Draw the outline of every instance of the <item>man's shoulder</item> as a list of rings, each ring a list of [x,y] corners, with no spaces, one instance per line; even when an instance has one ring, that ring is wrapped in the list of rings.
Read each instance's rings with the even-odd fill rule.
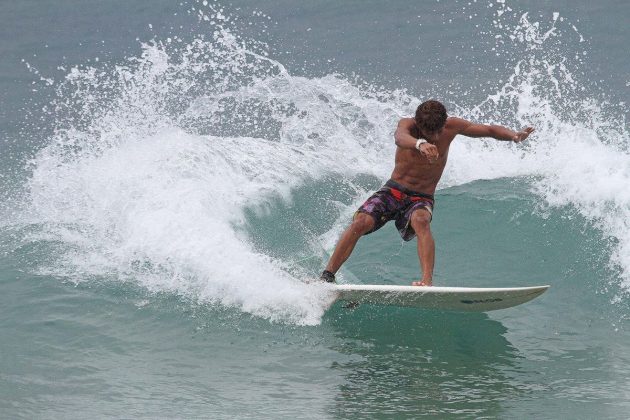
[[[415,126],[415,122],[414,118],[406,117],[404,117],[400,119],[398,125],[401,126],[409,127],[411,126]]]
[[[460,131],[467,127],[470,123],[470,122],[464,119],[457,117],[448,117],[445,124],[445,128],[448,130]]]

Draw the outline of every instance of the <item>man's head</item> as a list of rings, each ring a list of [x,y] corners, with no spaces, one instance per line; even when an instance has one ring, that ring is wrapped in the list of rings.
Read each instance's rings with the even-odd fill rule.
[[[416,125],[424,137],[430,140],[434,140],[441,131],[445,124],[447,117],[447,113],[443,104],[434,100],[428,100],[419,105],[416,111],[415,118],[414,118]]]

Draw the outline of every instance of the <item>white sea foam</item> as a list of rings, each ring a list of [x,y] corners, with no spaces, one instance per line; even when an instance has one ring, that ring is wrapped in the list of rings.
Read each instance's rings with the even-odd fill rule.
[[[228,32],[222,32],[211,42],[196,41],[182,49],[175,65],[163,45],[145,45],[143,55],[130,67],[116,67],[109,73],[97,73],[93,68],[72,70],[60,88],[57,109],[74,109],[69,120],[63,121],[52,142],[35,157],[29,187],[31,218],[46,227],[32,239],[62,241],[67,247],[63,260],[45,268],[46,272],[67,276],[78,281],[88,275],[111,275],[136,281],[151,290],[167,291],[229,306],[272,319],[309,324],[318,322],[331,297],[326,287],[303,284],[304,275],[287,269],[284,263],[255,250],[238,228],[243,222],[243,208],[266,203],[280,193],[288,197],[292,188],[329,172],[372,172],[382,164],[376,157],[382,146],[372,138],[383,134],[367,127],[389,127],[396,117],[388,104],[360,96],[358,89],[343,79],[332,76],[314,80],[289,76],[280,64],[251,51],[241,49]],[[195,130],[222,125],[223,107],[237,107],[244,103],[270,113],[282,124],[274,137],[259,137],[199,134]],[[185,90],[194,85],[194,78],[211,68],[217,84],[174,114],[164,110],[182,99],[172,86]],[[241,65],[253,56],[250,72],[236,75],[226,60],[228,54]],[[197,73],[191,75],[191,62],[202,51],[206,57],[213,55],[217,62],[200,61]],[[267,129],[252,122],[254,132]],[[366,160],[357,151],[372,151]],[[357,147],[357,133],[365,132]],[[181,129],[179,125],[193,126],[192,130]],[[281,110],[286,106],[293,108],[289,113]],[[338,156],[350,157],[341,163]],[[226,80],[242,78],[242,83]],[[72,102],[78,96],[79,106]],[[382,125],[383,118],[392,120]]]
[[[294,77],[256,45],[250,46],[221,26],[210,40],[144,44],[142,56],[124,66],[72,69],[59,87],[56,108],[60,124],[54,137],[32,162],[33,174],[29,183],[30,219],[44,227],[36,238],[60,241],[68,247],[63,259],[45,269],[78,280],[88,275],[113,275],[121,279],[137,281],[149,290],[164,291],[237,308],[269,319],[306,324],[317,324],[331,297],[325,287],[304,284],[305,273],[255,248],[242,229],[245,207],[263,205],[279,194],[288,198],[295,187],[330,174],[348,179],[366,173],[386,180],[391,170],[394,150],[392,134],[398,118],[411,114],[421,100],[401,92],[368,92],[336,74],[319,78]],[[457,139],[441,187],[500,177],[533,176],[533,189],[550,206],[573,206],[605,234],[619,240],[611,262],[621,268],[625,286],[630,288],[630,160],[625,122],[611,119],[593,101],[585,100],[564,61],[545,52],[545,42],[556,35],[554,30],[531,24],[525,15],[513,30],[514,40],[544,53],[520,61],[512,77],[499,92],[477,106],[459,105],[457,115],[479,121],[536,126],[536,135],[525,145]]]

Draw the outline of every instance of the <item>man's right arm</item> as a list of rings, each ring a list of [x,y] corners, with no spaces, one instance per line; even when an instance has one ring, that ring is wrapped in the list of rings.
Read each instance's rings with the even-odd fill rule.
[[[406,149],[415,149],[416,143],[418,139],[411,135],[412,124],[408,118],[402,118],[399,122],[396,130],[394,135],[396,146]]]
[[[415,126],[415,122],[410,118],[404,118],[399,121],[399,123],[394,135],[396,145],[401,148],[406,149],[416,149],[416,146],[418,139],[411,135],[411,131]],[[438,149],[435,145],[425,142],[420,145],[419,151],[426,156],[429,161],[431,162],[435,160],[439,157]]]

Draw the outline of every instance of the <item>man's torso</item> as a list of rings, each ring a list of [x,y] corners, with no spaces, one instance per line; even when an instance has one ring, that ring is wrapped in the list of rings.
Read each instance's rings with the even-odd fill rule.
[[[452,124],[449,124],[450,117],[446,122],[441,134],[438,139],[434,144],[438,147],[439,158],[431,164],[424,154],[415,149],[405,149],[398,147],[396,151],[395,160],[395,167],[390,179],[412,190],[427,194],[433,195],[444,170],[448,157],[449,148],[452,141],[457,134]],[[420,135],[411,118],[408,118],[410,126],[413,122],[410,132],[413,137],[420,138]]]

